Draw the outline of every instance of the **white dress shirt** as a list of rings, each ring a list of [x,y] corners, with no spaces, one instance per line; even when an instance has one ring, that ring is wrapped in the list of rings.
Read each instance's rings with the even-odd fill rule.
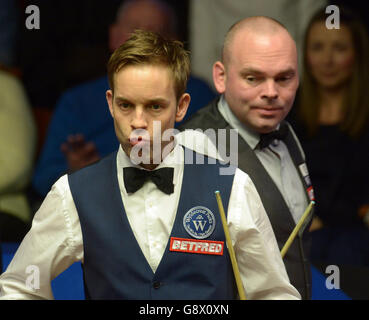
[[[53,299],[50,281],[76,261],[83,261],[83,244],[81,226],[68,183],[68,179],[65,174],[53,186],[35,215],[31,229],[25,237],[6,271],[0,277],[1,299]],[[300,299],[299,293],[290,283],[269,221],[257,192],[248,175],[237,169],[234,179],[228,209],[228,223],[247,299]],[[121,194],[128,219],[140,247],[154,272],[162,257],[172,229],[178,205],[183,175],[183,148],[178,143],[172,152],[159,167],[168,166],[175,167],[173,180],[175,187],[174,193],[167,195],[158,190],[152,182],[146,182],[142,188],[133,194],[127,194],[124,185],[122,172],[125,166],[133,166],[120,146],[117,156],[117,169]],[[39,268],[40,289],[30,289],[27,285],[27,276],[26,269],[30,264]]]
[[[238,130],[239,135],[241,136],[255,153],[255,154],[274,182],[281,193],[294,219],[296,224],[300,219],[308,205],[308,203],[305,190],[300,177],[287,148],[284,142],[276,140],[267,147],[262,149],[256,148],[260,140],[260,135],[246,127],[233,113],[229,107],[223,95],[222,95],[219,101],[218,106],[219,111],[230,126]],[[305,156],[297,139],[295,139],[297,142],[301,152]],[[291,132],[295,135],[290,125],[289,127]]]

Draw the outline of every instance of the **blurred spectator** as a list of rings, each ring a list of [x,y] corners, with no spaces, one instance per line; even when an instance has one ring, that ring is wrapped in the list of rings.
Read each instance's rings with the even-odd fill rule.
[[[305,151],[317,202],[315,218],[311,227],[312,245],[312,261],[325,262],[332,264],[363,265],[369,266],[369,224],[365,224],[364,214],[368,213],[369,195],[369,53],[368,35],[364,26],[355,15],[344,8],[340,8],[340,29],[328,29],[325,24],[327,16],[323,10],[314,15],[306,31],[304,50],[304,74],[300,87],[299,102],[292,121]]]
[[[296,42],[299,58],[301,54],[301,44],[304,32],[308,22],[315,11],[322,7],[327,5],[328,0],[224,0],[190,0],[189,25],[189,38],[191,46],[192,58],[192,69],[194,74],[202,77],[212,84],[212,66],[214,61],[220,60],[223,41],[228,28],[234,22],[246,17],[257,16],[267,16],[275,19],[281,22],[289,31]]]
[[[94,162],[117,149],[118,143],[115,135],[113,123],[104,94],[109,88],[107,77],[105,76],[96,80],[83,84],[68,91],[61,97],[53,114],[45,143],[38,162],[33,180],[33,189],[43,198],[56,180],[67,171],[74,171]],[[176,18],[173,10],[164,2],[156,0],[136,0],[124,2],[118,10],[116,20],[109,30],[109,47],[112,52],[124,42],[135,29],[145,29],[160,32],[169,37],[176,37]],[[187,113],[187,117],[200,108],[204,106],[215,97],[215,94],[205,82],[195,77],[190,77],[188,84],[187,91],[191,96],[191,103]]]
[[[31,214],[26,194],[26,190],[29,185],[33,167],[34,154],[36,145],[36,130],[30,107],[22,85],[15,77],[5,72],[0,71],[0,175],[0,230],[1,240],[4,242],[20,241],[28,230],[30,225],[31,218]]]

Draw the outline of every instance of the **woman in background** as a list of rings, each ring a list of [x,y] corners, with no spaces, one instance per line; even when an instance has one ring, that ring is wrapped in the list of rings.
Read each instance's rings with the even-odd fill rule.
[[[340,8],[340,29],[327,29],[325,22],[328,16],[323,9],[314,15],[307,28],[304,45],[304,72],[300,87],[298,102],[291,120],[304,149],[317,204],[311,229],[312,243],[311,261],[351,265],[369,265],[369,106],[369,51],[368,36],[365,28],[356,16],[342,8]]]

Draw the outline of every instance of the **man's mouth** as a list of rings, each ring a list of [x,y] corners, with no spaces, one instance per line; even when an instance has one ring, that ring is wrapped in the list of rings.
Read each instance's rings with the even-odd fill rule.
[[[137,136],[139,137],[131,137],[129,140],[129,144],[130,142],[131,146],[134,146],[140,144],[145,144],[150,142],[150,141],[145,139],[141,136]]]
[[[259,106],[252,108],[263,114],[268,115],[275,115],[273,114],[278,113],[282,111],[283,111],[283,109],[282,107],[270,106]]]

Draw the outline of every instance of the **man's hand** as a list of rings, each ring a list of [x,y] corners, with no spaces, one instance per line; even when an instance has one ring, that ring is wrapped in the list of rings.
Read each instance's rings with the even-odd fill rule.
[[[99,160],[100,158],[96,147],[93,142],[86,142],[82,134],[69,135],[66,142],[61,145],[61,150],[65,156],[68,164],[69,171],[70,173],[82,168]]]
[[[313,220],[312,221],[311,225],[309,229],[310,232],[318,230],[322,228],[323,228],[323,223],[321,219],[317,216],[314,216]]]

